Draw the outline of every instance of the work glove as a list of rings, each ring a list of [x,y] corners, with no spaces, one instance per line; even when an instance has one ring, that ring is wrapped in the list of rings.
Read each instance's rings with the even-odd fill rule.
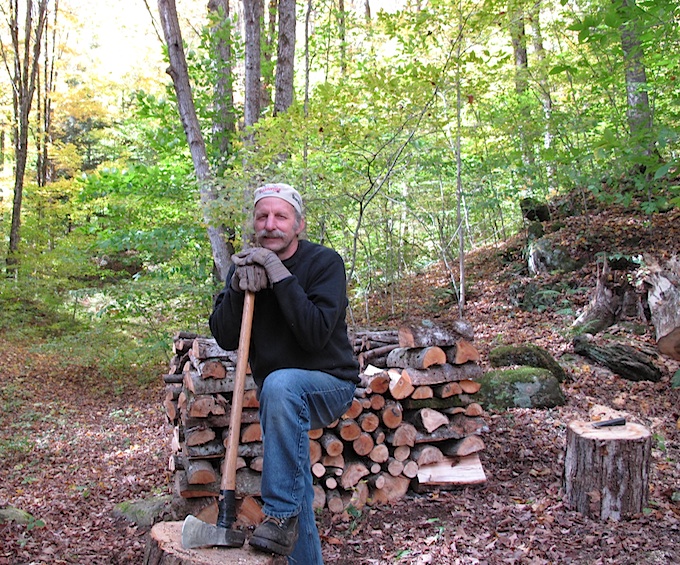
[[[244,292],[247,290],[253,292],[257,292],[268,287],[269,281],[265,269],[259,265],[254,264],[252,265],[237,266],[231,278],[231,286],[234,290]]]
[[[232,260],[237,266],[256,265],[263,266],[268,278],[272,285],[288,277],[292,276],[289,270],[283,264],[274,252],[268,249],[260,247],[256,247],[233,256]]]

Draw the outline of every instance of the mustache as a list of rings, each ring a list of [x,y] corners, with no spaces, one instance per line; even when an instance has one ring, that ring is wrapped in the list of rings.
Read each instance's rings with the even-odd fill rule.
[[[263,238],[265,237],[270,238],[284,238],[286,234],[282,231],[277,229],[271,230],[266,230],[264,229],[257,232],[256,235],[257,238]]]

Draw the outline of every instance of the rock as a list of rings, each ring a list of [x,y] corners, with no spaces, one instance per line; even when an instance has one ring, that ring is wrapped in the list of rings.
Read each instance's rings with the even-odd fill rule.
[[[548,273],[556,271],[561,272],[570,272],[577,268],[577,262],[572,259],[569,250],[563,247],[553,244],[550,239],[544,237],[539,239],[530,241],[528,248],[528,267],[531,274],[536,275],[542,273]]]
[[[28,524],[36,519],[28,512],[12,506],[6,506],[1,508],[0,509],[0,524],[12,522],[19,524]]]
[[[493,367],[506,367],[519,365],[546,369],[550,371],[559,382],[564,382],[566,375],[565,371],[547,350],[538,346],[531,344],[524,345],[502,346],[493,349],[489,354],[489,361]]]
[[[152,526],[162,515],[168,511],[172,502],[172,495],[164,495],[160,496],[152,496],[145,499],[134,501],[124,501],[115,506],[113,511],[114,516],[127,518],[126,519],[140,526]]]
[[[511,408],[551,408],[565,403],[565,399],[558,381],[551,371],[541,368],[524,366],[519,368],[507,369],[499,369],[488,371],[477,380],[481,385],[480,391],[474,395],[477,401],[486,408],[493,411],[502,411]]]

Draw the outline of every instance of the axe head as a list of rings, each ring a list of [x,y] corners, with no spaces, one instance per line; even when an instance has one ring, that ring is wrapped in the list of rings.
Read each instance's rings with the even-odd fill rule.
[[[182,527],[182,546],[186,549],[202,547],[220,546],[227,547],[242,547],[245,542],[245,533],[240,531],[216,526],[205,522],[189,514],[185,520]]]

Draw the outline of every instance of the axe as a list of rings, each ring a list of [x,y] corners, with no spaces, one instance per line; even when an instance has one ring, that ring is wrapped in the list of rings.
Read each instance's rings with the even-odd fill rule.
[[[182,526],[182,546],[187,549],[212,546],[243,547],[245,540],[245,533],[231,528],[236,519],[236,468],[246,371],[248,360],[254,305],[254,293],[246,290],[241,323],[229,428],[228,443],[221,470],[220,496],[218,502],[218,517],[215,525],[207,523],[191,515],[187,516]]]

